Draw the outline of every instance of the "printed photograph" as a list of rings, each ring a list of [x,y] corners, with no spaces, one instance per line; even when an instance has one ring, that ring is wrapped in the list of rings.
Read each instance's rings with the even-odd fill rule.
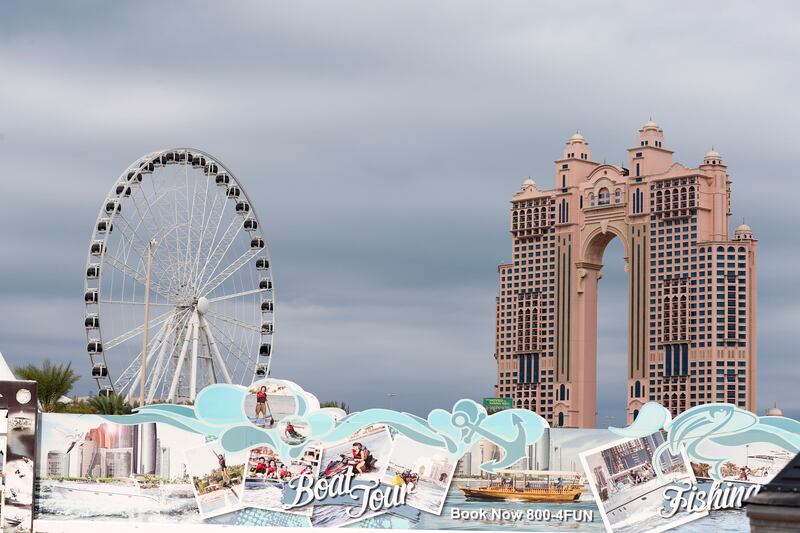
[[[704,443],[704,450],[719,457],[727,457],[726,462],[721,466],[720,473],[725,481],[737,484],[752,484],[765,485],[774,478],[777,473],[784,468],[795,455],[780,447],[762,442],[739,446],[722,446],[709,440]],[[692,469],[698,480],[702,483],[710,480],[711,464],[698,462],[691,462]]]
[[[456,465],[455,459],[439,448],[418,443],[402,436],[397,436],[394,441],[393,448],[388,467],[382,479],[383,483],[395,486],[405,486],[412,485],[414,492],[408,495],[406,500],[408,504],[420,510],[435,514],[440,514],[452,480]]]
[[[605,525],[615,533],[630,533],[644,531],[662,531],[707,516],[709,512],[678,512],[673,517],[665,518],[658,513],[664,504],[664,488],[674,484],[694,484],[696,480],[690,464],[684,453],[674,455],[665,450],[655,458],[664,478],[659,478],[652,463],[659,446],[665,442],[666,434],[663,430],[642,438],[622,440],[579,454]]]
[[[382,425],[371,425],[357,432],[348,439],[325,447],[321,450],[319,477],[331,478],[339,474],[344,474],[351,468],[356,479],[371,481],[382,479],[387,468],[393,445],[388,429]],[[367,512],[356,520],[349,516],[348,507],[340,505],[316,505],[311,516],[312,527],[338,527],[380,514]]]
[[[319,458],[319,453],[314,450],[307,450],[302,460],[284,462],[272,448],[265,446],[253,448],[249,451],[244,486],[240,502],[243,507],[250,507],[278,511],[283,511],[282,502],[284,488],[287,482],[296,477],[302,475],[315,476]],[[310,516],[313,506],[304,506],[287,512]]]
[[[27,382],[19,383],[10,383],[6,381],[0,387],[0,400],[8,408],[6,422],[2,472],[3,478],[2,524],[5,531],[13,531],[17,533],[24,533],[32,530],[34,500],[37,423],[36,385]]]
[[[228,453],[223,450],[217,442],[212,442],[205,445],[185,451],[186,463],[192,481],[192,485],[200,514],[204,518],[215,516],[233,511],[241,508],[239,501],[241,496],[248,452]]]
[[[37,519],[61,519],[151,522],[200,522],[198,508],[187,469],[183,449],[203,445],[203,436],[164,424],[154,423],[127,425],[112,424],[95,415],[70,415],[45,413],[41,424],[40,459],[37,468],[39,483],[37,495]]]
[[[279,434],[281,439],[289,445],[297,445],[303,443],[308,437],[309,428],[307,423],[300,419],[292,417],[282,419],[278,426]]]
[[[244,401],[244,408],[250,421],[257,426],[270,429],[274,428],[276,423],[288,416],[294,414],[296,410],[296,399],[293,393],[283,384],[267,380],[254,382],[250,387]]]

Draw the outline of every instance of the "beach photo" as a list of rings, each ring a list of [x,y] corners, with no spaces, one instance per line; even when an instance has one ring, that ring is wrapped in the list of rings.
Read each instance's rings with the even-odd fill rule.
[[[743,484],[767,484],[778,472],[784,468],[794,455],[781,447],[771,444],[762,442],[739,446],[723,446],[710,441],[704,444],[707,453],[718,453],[718,456],[727,458],[720,468],[720,473],[724,481]],[[691,465],[695,475],[700,482],[710,480],[711,464],[692,461]]]
[[[277,511],[283,511],[282,498],[285,486],[288,481],[301,475],[315,476],[319,453],[314,450],[307,450],[302,460],[284,462],[273,449],[267,446],[253,448],[249,451],[245,474],[244,488],[241,495],[240,502],[242,506]],[[312,511],[311,505],[289,511],[295,514],[310,516]]]
[[[292,391],[283,383],[268,379],[254,382],[248,389],[248,393],[245,397],[244,408],[249,420],[257,426],[270,429],[274,428],[276,423],[288,416],[296,412],[297,401]]]
[[[685,453],[674,455],[665,449],[656,456],[659,446],[665,442],[666,433],[662,430],[645,437],[616,441],[582,453],[580,457],[599,510],[606,526],[615,533],[628,533],[642,531],[662,531],[707,516],[707,511],[687,513],[679,512],[668,518],[663,517],[659,512],[665,504],[664,493],[666,488],[672,485],[696,484],[696,479]],[[663,474],[660,479],[654,467],[654,460]]]
[[[382,479],[383,483],[396,486],[413,486],[413,492],[408,495],[406,500],[408,504],[420,510],[434,514],[440,514],[451,483],[456,465],[456,460],[440,448],[418,443],[402,436],[396,436],[388,467]]]
[[[382,479],[387,468],[393,445],[388,429],[382,425],[370,425],[355,433],[348,439],[327,446],[322,449],[318,477],[329,478],[352,471],[357,481],[373,481]],[[315,505],[311,520],[312,527],[337,527],[380,514],[368,512],[354,520],[348,513],[349,507],[341,505]]]
[[[239,501],[241,496],[246,464],[247,452],[227,453],[220,446],[218,442],[212,442],[205,445],[185,451],[186,463],[191,479],[196,501],[202,518],[206,518],[230,512],[241,508]]]

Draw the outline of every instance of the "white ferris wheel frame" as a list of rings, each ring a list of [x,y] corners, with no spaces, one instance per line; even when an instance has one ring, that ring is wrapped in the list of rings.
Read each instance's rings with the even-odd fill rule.
[[[183,147],[155,151],[140,157],[117,178],[101,206],[93,228],[84,275],[84,321],[88,352],[92,368],[92,378],[96,380],[101,396],[125,393],[127,401],[132,401],[141,375],[141,368],[134,372],[132,367],[141,362],[142,349],[126,369],[114,377],[108,355],[110,349],[139,337],[144,331],[144,317],[142,325],[106,341],[103,337],[101,305],[116,303],[102,300],[103,278],[107,259],[111,267],[144,285],[143,274],[109,253],[106,243],[120,212],[116,209],[107,210],[111,202],[123,203],[124,193],[117,193],[119,186],[137,186],[156,169],[170,165],[188,165],[204,174],[213,182],[221,174],[227,175],[225,203],[232,197],[228,194],[232,187],[238,188],[237,203],[242,197],[250,208],[241,218],[242,222],[231,235],[226,248],[216,260],[208,279],[203,277],[222,241],[207,251],[211,254],[200,273],[203,284],[197,291],[209,294],[252,260],[266,259],[266,267],[256,276],[260,284],[255,288],[228,295],[195,300],[193,308],[173,304],[151,303],[156,315],[148,320],[148,329],[154,328],[152,347],[146,348],[145,363],[155,361],[152,374],[156,382],[146,382],[146,404],[155,400],[179,401],[179,383],[187,364],[190,377],[188,400],[193,402],[198,392],[197,376],[202,358],[207,363],[207,374],[217,382],[233,383],[234,379],[228,369],[226,357],[251,359],[252,369],[251,382],[269,376],[274,346],[275,298],[272,263],[262,224],[247,192],[231,170],[217,158],[201,150]],[[251,330],[254,325],[208,311],[211,303],[260,293],[260,314],[262,321],[257,354],[246,354],[221,328],[212,326],[205,314]],[[251,247],[222,271],[217,270],[240,231],[245,231],[253,241],[260,239],[262,246],[258,248]],[[170,358],[175,353],[176,345],[170,351],[165,340],[181,331],[182,341],[166,398],[155,398],[157,391],[164,388]],[[150,293],[159,293],[166,297],[178,297],[156,284],[150,283]],[[227,355],[221,352],[217,337],[212,329],[229,342]],[[246,219],[255,220],[256,228],[252,231],[242,227]],[[195,166],[190,157],[199,156],[205,160],[206,165]],[[239,215],[238,211],[220,239],[224,238]],[[136,205],[140,225],[145,224],[144,217]],[[92,250],[96,243],[102,243],[99,255]],[[220,214],[212,245],[224,216]],[[159,307],[172,306],[170,311],[161,314]],[[121,303],[144,306],[144,302],[130,301]],[[209,165],[216,165],[217,170],[211,175],[208,171]],[[94,277],[90,277],[90,268],[99,268]],[[90,301],[89,294],[94,290],[97,299]],[[99,230],[102,221],[107,224],[106,231]],[[201,252],[203,246],[204,228],[199,245]],[[188,258],[192,251],[188,242],[186,253]],[[135,230],[131,234],[142,240]],[[121,383],[127,373],[130,379]],[[129,227],[128,219],[120,218]],[[267,289],[261,286],[267,280]],[[129,253],[134,249],[131,241]],[[150,369],[145,368],[146,378]]]

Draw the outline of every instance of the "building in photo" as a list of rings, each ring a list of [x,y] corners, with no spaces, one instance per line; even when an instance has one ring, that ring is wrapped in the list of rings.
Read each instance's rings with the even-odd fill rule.
[[[68,477],[70,474],[70,459],[68,454],[66,453],[55,451],[50,451],[47,455],[47,475],[55,477]]]
[[[472,456],[471,452],[466,452],[462,457],[462,458],[457,461],[454,476],[457,477],[470,477],[472,474]]]
[[[512,398],[516,407],[534,410],[556,427],[595,427],[596,404],[597,332],[597,294],[606,245],[619,237],[625,248],[625,269],[628,274],[628,323],[627,420],[630,424],[646,401],[658,401],[675,415],[700,403],[727,402],[752,411],[756,411],[756,313],[756,240],[750,227],[742,223],[730,234],[731,184],[722,156],[712,148],[695,168],[675,162],[660,126],[649,120],[639,131],[634,146],[628,149],[627,167],[593,161],[588,142],[579,132],[571,136],[555,166],[555,188],[544,189],[528,178],[511,200],[512,261],[499,266],[499,293],[496,304],[496,396]]]
[[[126,478],[131,476],[132,472],[132,462],[133,448],[103,448],[100,450],[102,469],[102,477],[107,478]]]

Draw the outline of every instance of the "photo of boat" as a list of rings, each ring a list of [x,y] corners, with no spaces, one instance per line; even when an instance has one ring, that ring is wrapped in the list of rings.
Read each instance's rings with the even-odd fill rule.
[[[49,480],[41,482],[55,493],[68,498],[84,497],[99,501],[107,502],[112,500],[121,502],[125,501],[135,503],[139,505],[145,504],[158,505],[164,502],[164,497],[159,487],[145,485],[135,478],[117,478],[113,482],[79,481],[61,481]]]
[[[500,470],[482,486],[476,487],[457,486],[467,499],[498,500],[519,500],[539,502],[566,502],[577,501],[583,493],[587,492],[580,480],[581,476],[579,472],[571,471],[525,470]]]

